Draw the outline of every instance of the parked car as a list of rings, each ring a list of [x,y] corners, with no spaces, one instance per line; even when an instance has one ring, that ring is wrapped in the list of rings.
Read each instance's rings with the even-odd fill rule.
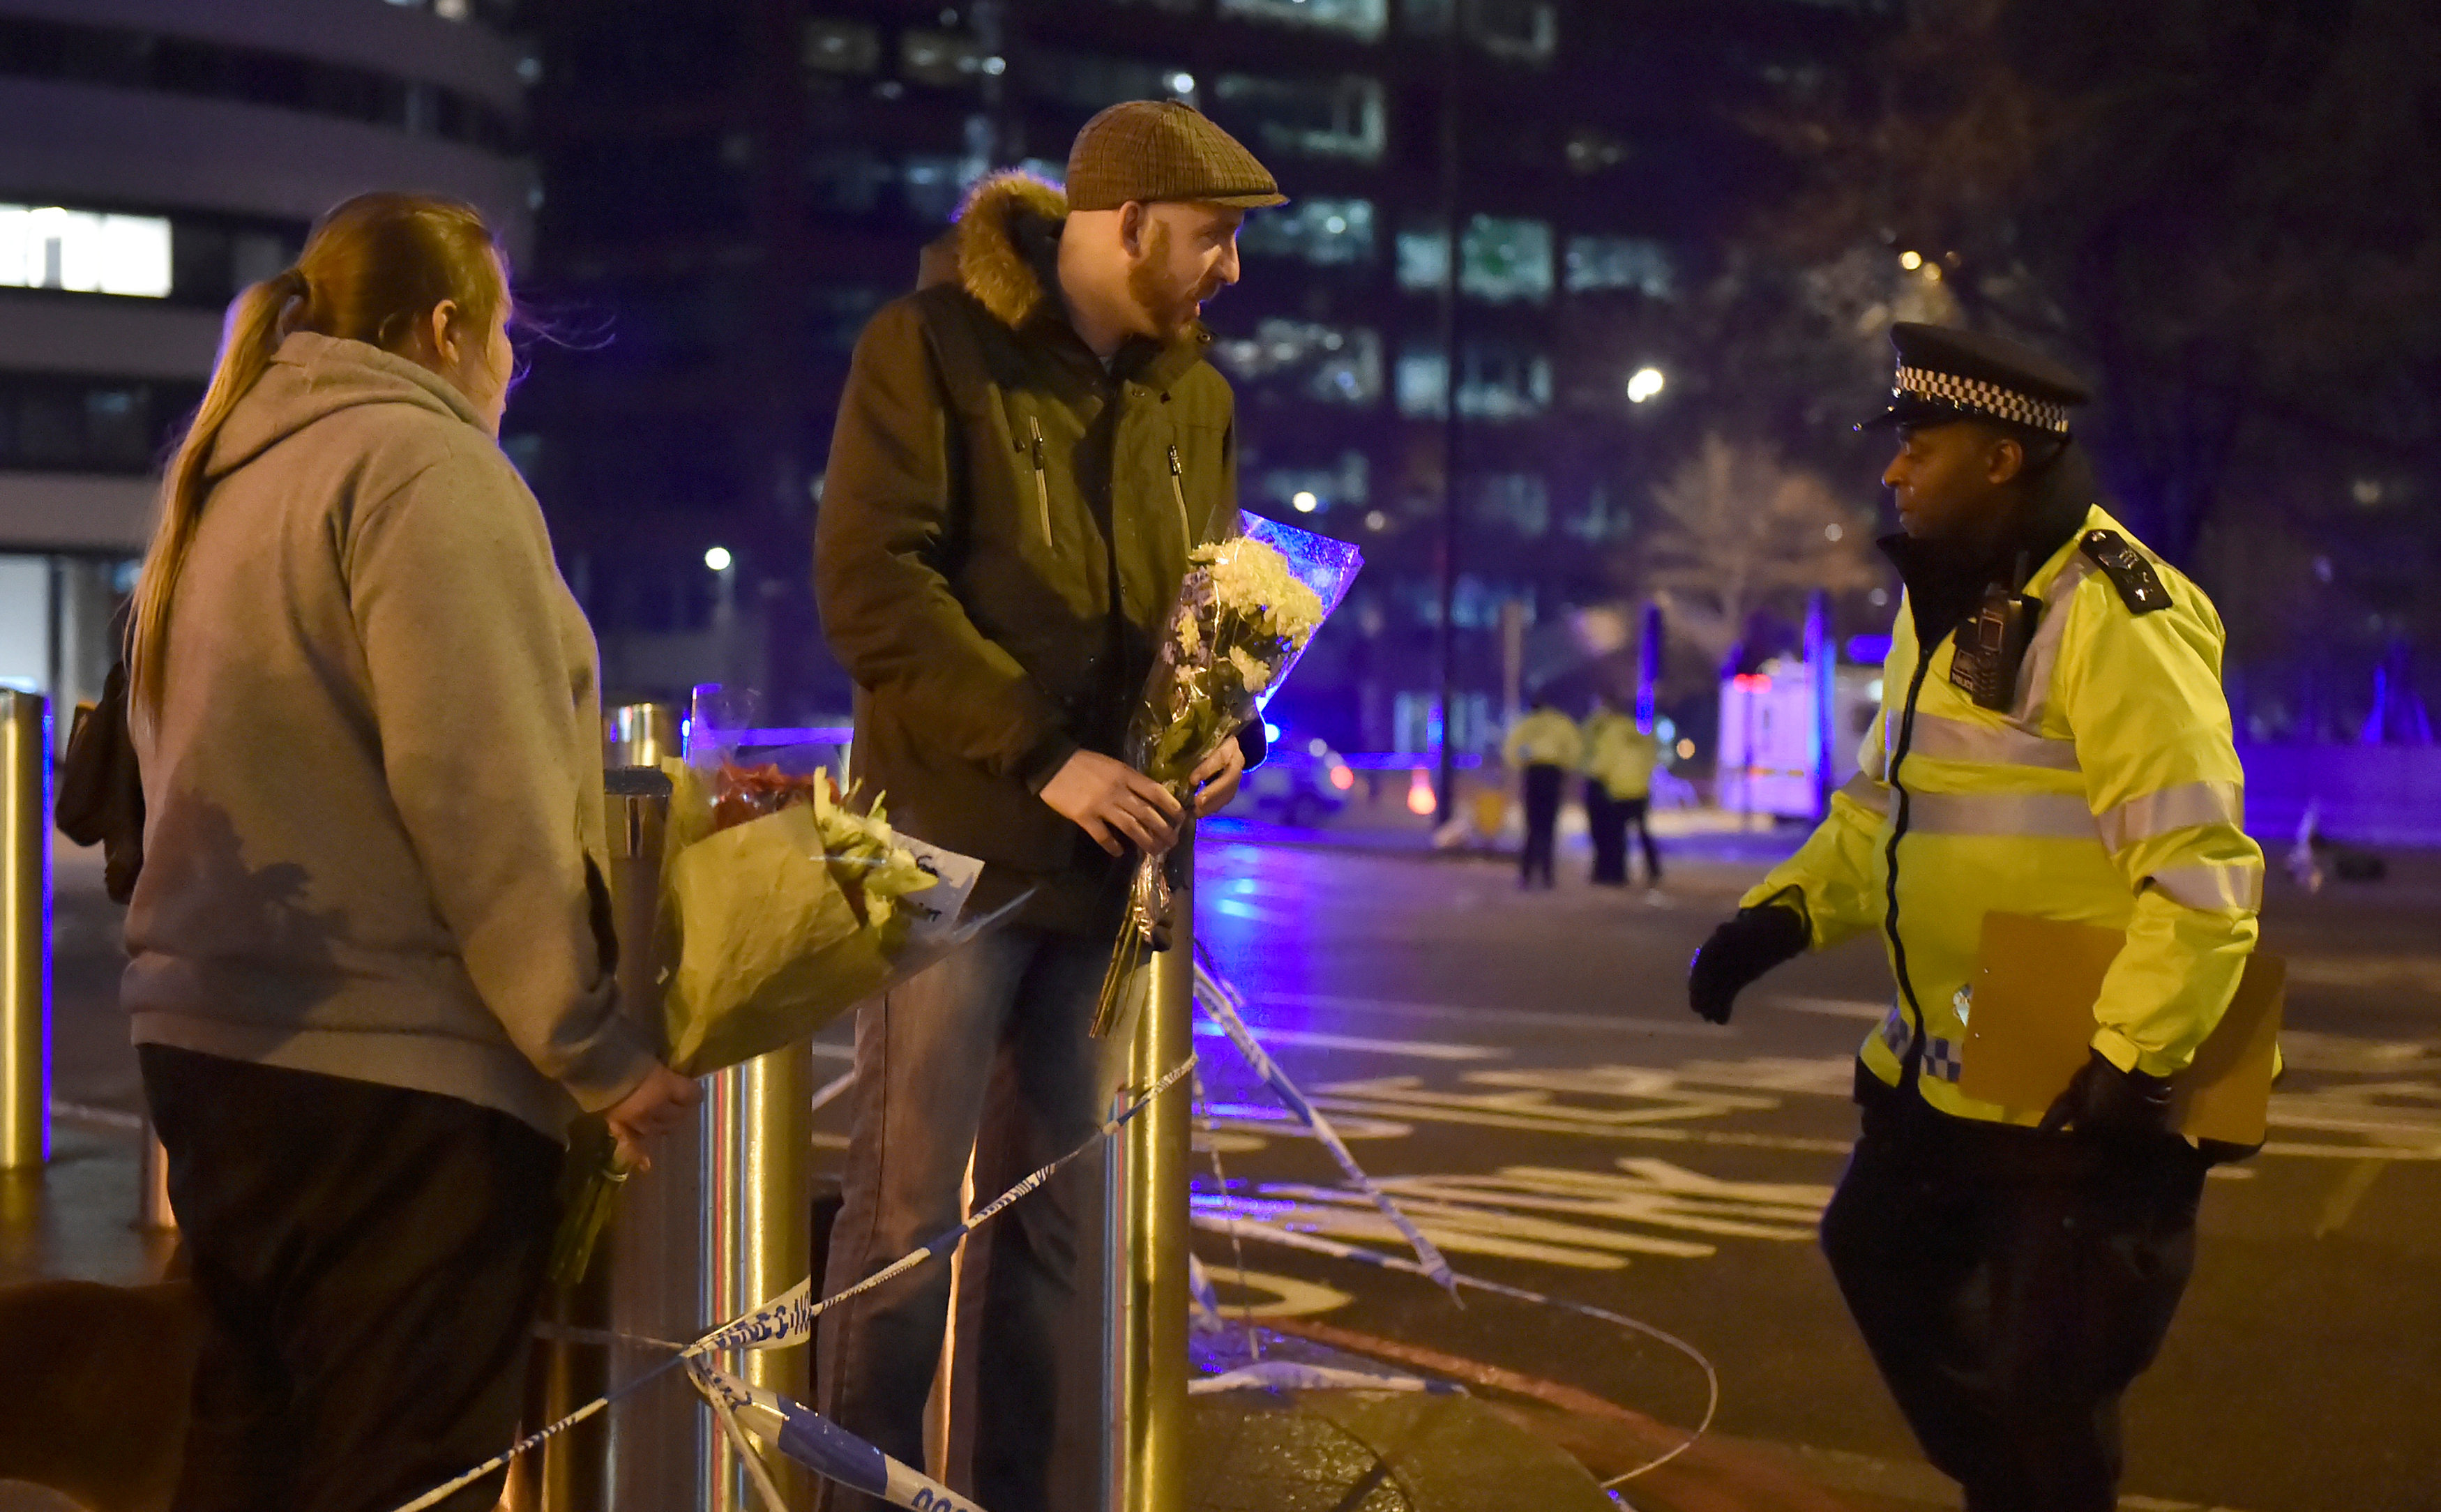
[[[1321,739],[1293,740],[1275,735],[1266,762],[1248,774],[1232,810],[1297,826],[1312,826],[1339,814],[1348,802],[1356,783],[1355,774],[1341,755]]]

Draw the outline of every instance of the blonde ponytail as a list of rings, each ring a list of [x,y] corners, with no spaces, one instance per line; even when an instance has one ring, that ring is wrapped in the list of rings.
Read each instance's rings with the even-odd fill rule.
[[[168,614],[176,581],[198,527],[207,484],[205,472],[219,433],[236,405],[266,371],[283,335],[280,319],[292,301],[304,299],[309,292],[304,274],[294,268],[244,290],[230,307],[214,369],[195,416],[165,472],[159,515],[134,593],[128,626],[127,657],[131,711],[157,711],[166,648]]]
[[[480,212],[462,203],[435,196],[379,192],[358,195],[334,207],[316,226],[293,268],[244,291],[230,306],[218,359],[199,408],[164,474],[160,513],[133,596],[126,638],[131,716],[157,713],[164,685],[169,618],[178,578],[197,532],[208,489],[207,467],[220,433],[236,406],[263,376],[285,335],[300,330],[390,349],[443,300],[454,300],[478,332],[486,333],[509,307],[505,260]]]

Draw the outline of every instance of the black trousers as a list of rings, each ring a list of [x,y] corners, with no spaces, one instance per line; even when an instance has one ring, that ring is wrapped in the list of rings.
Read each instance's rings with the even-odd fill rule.
[[[169,1190],[208,1327],[193,1390],[193,1413],[174,1512],[386,1512],[506,1449],[515,1433],[536,1302],[556,1218],[561,1147],[511,1116],[448,1097],[146,1045],[138,1051],[148,1107],[168,1156]],[[491,1512],[502,1490],[503,1471],[440,1503],[444,1512]]]
[[[1591,881],[1600,886],[1624,886],[1627,880],[1626,817],[1621,804],[1611,797],[1600,780],[1590,780],[1585,783],[1584,797],[1594,860]]]
[[[1586,783],[1585,800],[1595,859],[1592,879],[1596,885],[1623,886],[1627,883],[1628,840],[1631,829],[1640,839],[1645,861],[1648,885],[1656,885],[1662,877],[1659,850],[1647,822],[1649,799],[1614,799],[1600,780]]]
[[[1822,1224],[1822,1245],[1848,1305],[1890,1391],[1932,1464],[1962,1484],[1968,1512],[2112,1512],[2122,1467],[2121,1396],[2158,1353],[2193,1267],[2196,1215],[2207,1161],[2175,1137],[2120,1145],[1949,1118],[1875,1084],[1865,1091],[1865,1128]]]
[[[1521,881],[1530,886],[1538,879],[1544,887],[1554,886],[1557,825],[1566,770],[1556,764],[1532,764],[1524,768],[1525,843],[1521,857]]]

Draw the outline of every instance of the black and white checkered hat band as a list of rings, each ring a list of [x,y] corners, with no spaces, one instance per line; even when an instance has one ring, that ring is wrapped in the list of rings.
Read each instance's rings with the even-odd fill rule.
[[[1919,368],[1901,366],[1897,370],[1895,392],[1934,401],[2023,426],[2067,435],[2070,430],[2069,409],[2064,405],[2044,401],[1988,382]]]

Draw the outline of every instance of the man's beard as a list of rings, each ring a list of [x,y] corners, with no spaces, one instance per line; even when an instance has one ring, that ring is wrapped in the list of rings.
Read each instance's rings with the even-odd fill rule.
[[[1201,278],[1192,286],[1181,290],[1169,274],[1170,233],[1167,224],[1154,220],[1148,230],[1144,258],[1128,270],[1128,287],[1131,297],[1151,323],[1153,335],[1165,344],[1179,339],[1195,324],[1201,302],[1217,289]]]

